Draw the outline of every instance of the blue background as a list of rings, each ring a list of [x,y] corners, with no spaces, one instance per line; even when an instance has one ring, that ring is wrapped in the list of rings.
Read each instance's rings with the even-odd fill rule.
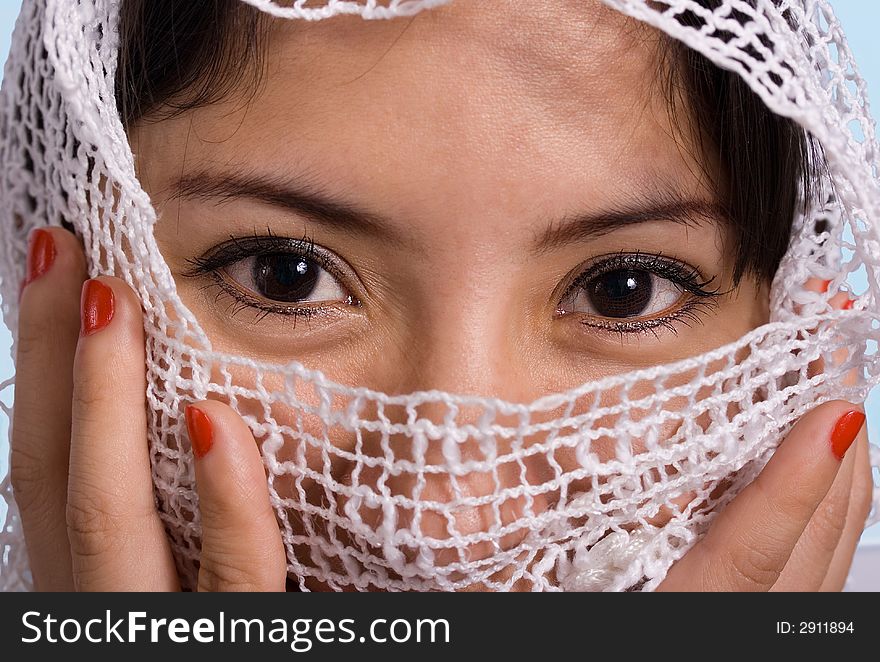
[[[880,115],[880,38],[877,33],[880,28],[880,2],[873,0],[831,0],[837,15],[843,25],[860,71],[868,83],[869,97],[874,116]],[[17,0],[0,0],[0,60],[5,61],[9,46],[9,40],[20,5]],[[873,443],[880,443],[880,389],[875,389],[868,401],[869,433]],[[0,323],[0,382],[12,375],[13,368],[9,355],[11,339],[5,326]],[[6,417],[0,413],[0,476],[5,474],[7,458],[5,447],[7,437],[6,430]],[[880,544],[880,524],[867,530],[862,539],[863,543]],[[4,514],[0,503],[0,522]]]

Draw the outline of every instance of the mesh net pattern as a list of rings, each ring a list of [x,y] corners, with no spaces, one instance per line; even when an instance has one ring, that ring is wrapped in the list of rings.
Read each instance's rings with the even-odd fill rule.
[[[273,502],[287,551],[289,576],[304,590],[651,590],[706,530],[715,514],[757,475],[796,418],[830,398],[861,401],[880,378],[876,339],[880,336],[880,181],[878,149],[864,89],[839,24],[825,0],[606,0],[607,4],[682,41],[721,66],[736,71],[774,112],[794,119],[817,138],[828,156],[828,179],[807,215],[794,219],[793,240],[772,285],[771,321],[735,342],[691,359],[607,378],[525,404],[434,391],[395,396],[335,383],[295,362],[280,366],[219,353],[179,296],[153,235],[156,214],[135,175],[132,153],[116,109],[114,90],[118,3],[108,0],[24,0],[0,97],[0,283],[6,322],[15,335],[17,288],[24,274],[27,233],[35,226],[70,221],[84,242],[91,275],[114,274],[128,281],[143,302],[147,345],[149,436],[156,502],[168,531],[184,584],[193,586],[198,566],[200,529],[191,450],[182,416],[186,403],[210,397],[227,401],[244,416],[261,448]],[[315,20],[355,13],[367,19],[407,15],[443,3],[435,0],[380,3],[244,0],[279,17]],[[31,585],[9,479],[1,491],[10,508],[0,539],[0,588],[27,588]],[[859,296],[852,310],[833,310],[828,300],[844,288]],[[810,292],[803,285],[811,277],[832,281],[827,293]]]

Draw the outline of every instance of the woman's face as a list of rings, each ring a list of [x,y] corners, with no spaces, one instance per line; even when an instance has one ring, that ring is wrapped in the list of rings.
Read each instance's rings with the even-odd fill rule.
[[[131,133],[141,179],[160,214],[155,234],[184,298],[218,349],[274,362],[298,360],[338,381],[395,393],[437,389],[525,401],[611,374],[694,355],[737,338],[768,319],[767,288],[746,277],[733,289],[733,244],[705,174],[714,166],[694,157],[693,139],[669,117],[659,69],[658,38],[597,2],[531,2],[527,11],[508,2],[455,3],[405,19],[366,22],[351,16],[313,24],[277,21],[268,37],[268,69],[256,94],[242,93],[166,120],[140,123]]]

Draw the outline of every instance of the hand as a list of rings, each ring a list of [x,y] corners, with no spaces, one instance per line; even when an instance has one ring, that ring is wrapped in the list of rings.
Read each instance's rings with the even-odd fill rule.
[[[868,442],[861,410],[846,402],[832,401],[815,408],[800,419],[755,481],[743,490],[715,519],[706,535],[673,566],[657,590],[666,591],[840,591],[843,587],[870,507],[873,482],[868,457]]]
[[[71,233],[55,228],[37,230],[30,238],[27,279],[21,295],[11,462],[11,473],[36,590],[179,590],[178,578],[165,532],[155,507],[147,442],[145,354],[142,315],[138,298],[122,280],[106,277],[86,281],[85,261],[80,245]],[[213,591],[283,591],[286,585],[286,556],[272,508],[260,454],[247,425],[233,410],[220,402],[208,401],[189,406],[185,415],[196,452],[195,468],[203,533],[198,589]]]

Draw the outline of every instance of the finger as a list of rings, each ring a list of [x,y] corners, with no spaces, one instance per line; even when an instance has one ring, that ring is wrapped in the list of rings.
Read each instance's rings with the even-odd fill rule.
[[[131,289],[120,279],[104,277],[86,281],[82,291],[81,331],[75,357],[67,515],[75,584],[78,590],[173,590],[177,588],[177,577],[164,530],[154,506],[147,438],[145,395],[145,348],[140,304]]]
[[[80,244],[74,235],[60,228],[43,228],[33,231],[29,239],[27,280],[21,294],[16,365],[16,387],[12,426],[10,466],[15,498],[19,508],[35,589],[40,590],[73,590],[72,575],[65,515],[68,463],[73,362],[79,327],[79,294],[86,275],[85,259]]]
[[[820,590],[825,591],[839,591],[843,589],[852,564],[853,557],[864,529],[866,520],[871,510],[874,484],[869,456],[867,428],[863,427],[853,447],[848,454],[854,456],[854,469],[845,526],[840,540]]]
[[[186,420],[196,462],[195,470],[202,527],[202,543],[199,577],[199,591],[284,591],[287,573],[286,557],[279,530],[270,501],[266,477],[258,448],[248,427],[235,411],[220,402],[204,401],[186,408]]]
[[[664,590],[712,590],[745,591],[768,590],[775,584],[811,517],[828,492],[840,467],[840,460],[855,438],[864,421],[864,415],[850,403],[833,401],[819,406],[802,417],[753,483],[748,486],[719,514],[707,533],[671,570],[660,588]]]
[[[830,489],[814,512],[773,589],[775,591],[818,591],[824,582],[846,526],[851,493],[856,455],[855,442],[852,448],[847,452]]]

